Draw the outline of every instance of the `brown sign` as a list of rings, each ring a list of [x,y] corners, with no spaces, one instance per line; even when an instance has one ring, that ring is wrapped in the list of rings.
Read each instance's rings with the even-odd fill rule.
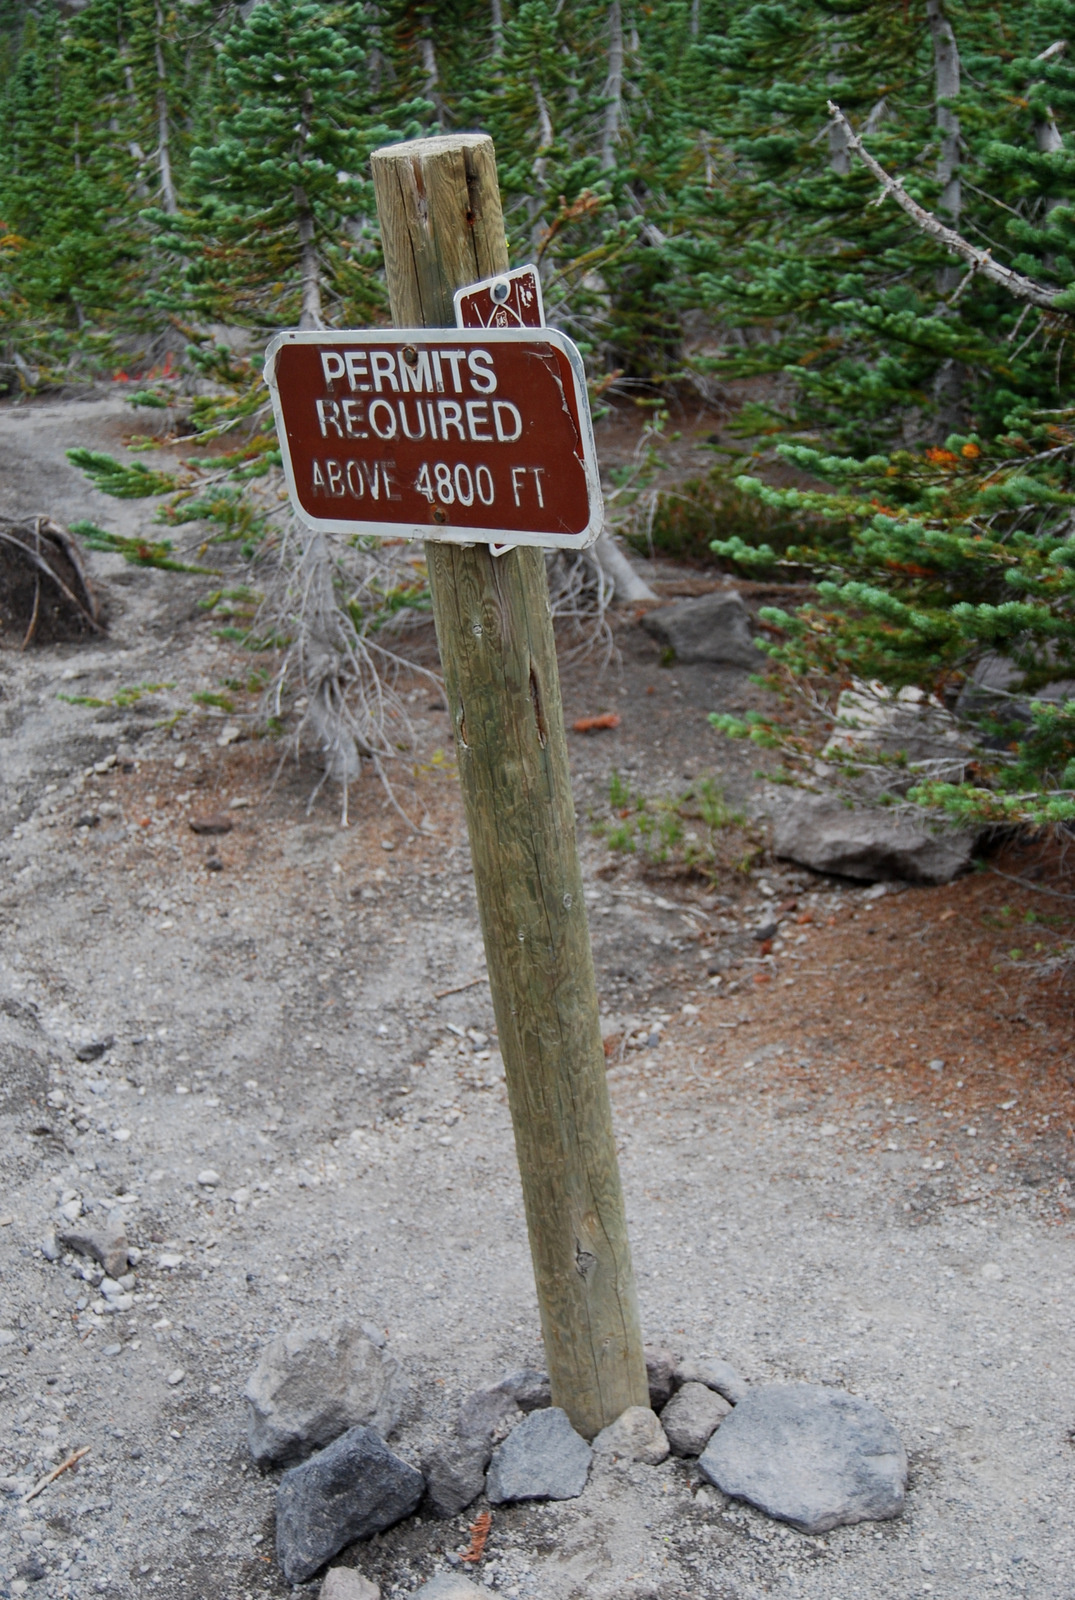
[[[265,375],[270,387],[292,505],[299,519],[310,528],[375,536],[486,542],[582,548],[600,533],[603,510],[583,368],[575,345],[555,329],[485,329],[283,332],[267,348]]]

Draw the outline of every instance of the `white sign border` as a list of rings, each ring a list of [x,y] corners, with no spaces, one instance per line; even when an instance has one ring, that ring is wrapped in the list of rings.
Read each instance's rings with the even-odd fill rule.
[[[507,543],[541,548],[586,549],[596,541],[604,525],[604,507],[583,360],[575,344],[560,331],[546,326],[502,329],[419,328],[397,329],[286,330],[274,336],[266,348],[263,374],[271,396],[284,473],[294,516],[310,531],[389,539],[409,539],[470,545]],[[345,347],[348,340],[360,340],[366,345],[412,343],[469,345],[549,343],[562,352],[568,361],[574,382],[576,404],[581,426],[582,457],[588,496],[589,520],[582,534],[530,533],[516,529],[473,528],[433,523],[426,525],[312,517],[301,505],[297,493],[276,375],[276,356],[281,349],[296,344]]]

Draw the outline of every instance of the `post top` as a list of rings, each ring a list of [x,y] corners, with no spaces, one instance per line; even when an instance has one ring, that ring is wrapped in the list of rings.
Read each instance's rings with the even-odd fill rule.
[[[491,135],[484,133],[454,133],[446,135],[431,136],[381,147],[372,153],[372,161],[395,159],[402,156],[406,159],[418,159],[443,153],[492,145]]]

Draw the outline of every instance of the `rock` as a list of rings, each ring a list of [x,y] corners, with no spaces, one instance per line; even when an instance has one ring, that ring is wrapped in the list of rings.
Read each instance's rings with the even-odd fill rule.
[[[62,1252],[53,1229],[49,1229],[42,1238],[39,1246],[42,1256],[51,1263],[55,1263],[60,1259]]]
[[[821,753],[822,762],[838,755],[852,759],[874,759],[877,755],[904,756],[908,765],[901,773],[895,768],[886,776],[886,787],[903,792],[927,770],[921,764],[928,763],[928,775],[944,781],[960,781],[974,745],[955,718],[935,698],[912,686],[893,693],[880,684],[857,683],[840,694],[837,704],[835,729]]]
[[[207,1168],[197,1174],[197,1181],[200,1186],[205,1187],[216,1187],[220,1182],[220,1175],[213,1169]]]
[[[426,1483],[427,1499],[435,1515],[444,1518],[453,1516],[471,1504],[483,1490],[485,1483],[485,1472],[492,1454],[492,1442],[487,1440],[455,1437],[438,1444],[423,1457],[422,1470]]]
[[[110,1036],[103,1040],[87,1041],[75,1050],[76,1059],[82,1063],[89,1063],[101,1058],[114,1044],[114,1037]]]
[[[186,1376],[185,1371],[181,1368],[176,1368],[167,1375],[166,1381],[168,1385],[174,1387],[184,1382]]]
[[[775,855],[824,872],[869,882],[899,880],[935,884],[946,883],[969,867],[979,830],[961,830],[882,808],[849,807],[838,796],[798,794],[793,803],[776,806],[771,843]]]
[[[869,1402],[828,1387],[793,1384],[756,1387],[739,1403],[711,1441],[698,1463],[702,1474],[719,1489],[808,1534],[821,1534],[839,1525],[895,1517],[903,1510],[908,1461],[895,1427]]]
[[[321,1587],[319,1600],[380,1600],[381,1591],[378,1585],[365,1578],[352,1568],[333,1568],[328,1571]]]
[[[483,1594],[483,1590],[457,1573],[439,1573],[413,1593],[409,1600],[474,1600]]]
[[[575,1498],[581,1494],[586,1482],[592,1455],[591,1447],[572,1427],[566,1413],[556,1406],[532,1412],[494,1453],[486,1481],[486,1490],[490,1503],[495,1505],[518,1500]]]
[[[701,1382],[687,1381],[676,1393],[664,1408],[660,1419],[672,1453],[681,1457],[692,1457],[700,1455],[715,1431],[733,1408],[724,1397]]]
[[[690,1382],[701,1383],[720,1394],[734,1407],[748,1393],[748,1386],[730,1363],[717,1358],[705,1357],[683,1358],[676,1369],[675,1378],[677,1386]]]
[[[979,660],[971,676],[964,685],[956,705],[957,714],[976,717],[986,714],[1002,723],[1029,726],[1031,719],[1031,703],[1036,700],[1047,703],[1060,704],[1075,698],[1075,679],[1056,680],[1028,693],[1018,694],[1025,682],[1025,674],[1010,658],[989,652]],[[980,741],[986,748],[1005,749],[1009,739],[1002,735],[988,735]]]
[[[673,650],[677,660],[686,663],[708,662],[733,665],[759,671],[767,659],[753,642],[750,614],[739,593],[733,589],[716,591],[699,597],[680,601],[649,612],[641,621],[648,633]]]
[[[368,1331],[340,1320],[324,1328],[297,1327],[268,1344],[244,1390],[248,1405],[248,1440],[252,1457],[261,1468],[298,1462],[354,1427],[369,1427],[386,1436],[398,1423],[408,1388],[398,1363]]]
[[[99,1262],[110,1278],[117,1279],[126,1273],[128,1264],[128,1247],[124,1223],[117,1217],[110,1217],[107,1221],[95,1226],[83,1221],[60,1231],[59,1240],[67,1248]]]
[[[425,1487],[420,1473],[393,1453],[371,1426],[353,1427],[315,1456],[285,1472],[279,1483],[276,1499],[277,1559],[286,1580],[292,1584],[305,1582],[346,1545],[388,1528],[415,1511]]]
[[[642,1407],[630,1407],[614,1422],[601,1431],[593,1442],[594,1460],[623,1460],[657,1466],[669,1455],[669,1443],[659,1419],[652,1410]]]
[[[506,1437],[512,1426],[522,1415],[516,1400],[507,1390],[499,1386],[493,1389],[475,1391],[464,1400],[457,1422],[457,1431],[461,1438],[485,1442],[491,1447]]]
[[[644,1350],[651,1408],[659,1413],[670,1398],[675,1388],[674,1376],[677,1362],[674,1354],[666,1348],[647,1345]]]
[[[551,1388],[548,1374],[534,1369],[522,1369],[507,1374],[496,1387],[511,1396],[520,1410],[525,1413],[551,1405]]]

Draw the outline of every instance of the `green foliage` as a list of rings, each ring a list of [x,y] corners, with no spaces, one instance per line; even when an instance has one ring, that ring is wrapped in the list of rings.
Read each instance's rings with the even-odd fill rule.
[[[123,687],[113,696],[105,698],[99,698],[91,696],[58,694],[57,698],[68,703],[93,708],[112,706],[122,709],[127,709],[146,696],[155,694],[175,687],[175,682],[168,681],[156,683],[145,682]]]
[[[69,525],[69,531],[77,535],[88,548],[121,555],[133,565],[170,571],[214,575],[214,569],[178,561],[171,554],[173,547],[169,541],[150,541],[125,537],[111,533],[86,520],[76,520]]]
[[[121,463],[106,454],[79,447],[67,450],[68,459],[87,474],[96,486],[104,492],[119,498],[142,498],[174,492],[179,485],[176,475],[156,472],[139,462],[129,464]]]
[[[730,810],[719,787],[710,779],[699,780],[679,796],[648,798],[631,788],[618,772],[612,771],[609,787],[610,816],[592,819],[593,832],[604,838],[610,850],[619,854],[637,854],[649,870],[702,878],[712,883],[727,870],[747,870],[760,846],[743,815]]]

